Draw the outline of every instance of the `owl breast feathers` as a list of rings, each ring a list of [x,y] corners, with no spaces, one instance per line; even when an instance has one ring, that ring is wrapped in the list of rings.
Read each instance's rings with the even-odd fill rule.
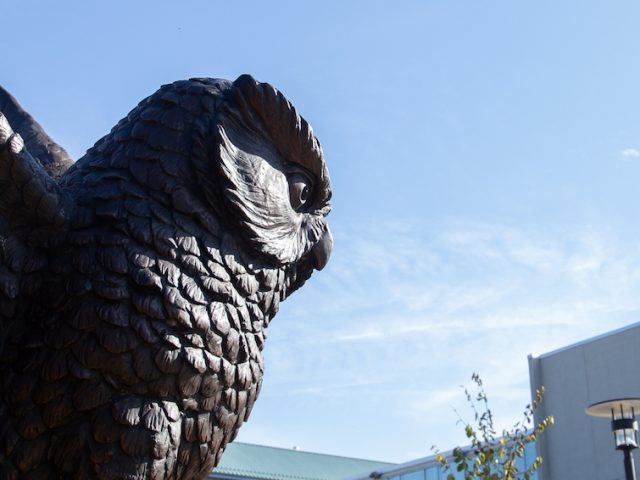
[[[331,194],[329,177],[320,145],[307,123],[279,91],[246,75],[233,82],[215,79],[195,79],[168,84],[143,101],[74,164],[7,92],[0,89],[0,409],[0,478],[155,479],[196,479],[206,477],[248,416],[261,386],[266,329],[281,301],[302,285],[315,269],[323,269],[331,252],[332,238],[326,222]]]

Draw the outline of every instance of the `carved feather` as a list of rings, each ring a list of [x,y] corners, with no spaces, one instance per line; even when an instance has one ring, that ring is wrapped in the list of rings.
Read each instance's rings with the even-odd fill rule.
[[[0,357],[0,478],[163,479],[168,480],[205,478],[249,414],[262,384],[264,332],[283,299],[326,263],[332,242],[326,221],[331,193],[322,151],[308,124],[277,89],[244,76],[237,80],[193,79],[164,86],[142,102],[74,164],[12,97],[0,89]]]

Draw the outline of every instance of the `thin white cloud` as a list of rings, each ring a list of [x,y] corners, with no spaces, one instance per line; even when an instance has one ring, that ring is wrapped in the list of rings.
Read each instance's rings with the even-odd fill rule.
[[[627,158],[640,158],[640,149],[634,148],[626,148],[622,150],[621,149],[620,153],[622,157]]]
[[[287,407],[307,411],[340,411],[355,423],[349,428],[361,429],[355,424],[365,413],[390,429],[384,437],[424,438],[425,454],[434,442],[446,450],[462,440],[453,410],[466,406],[460,384],[467,383],[472,372],[478,371],[484,380],[500,425],[508,426],[520,419],[524,405],[529,402],[527,353],[543,353],[635,321],[640,309],[640,247],[595,227],[555,230],[487,224],[449,224],[427,229],[417,222],[397,220],[390,224],[356,225],[336,229],[336,252],[326,271],[312,279],[313,287],[303,289],[283,305],[280,313],[271,326],[266,353],[267,379],[259,409],[272,398],[281,402],[289,396],[297,401]],[[300,426],[303,431],[320,428]]]

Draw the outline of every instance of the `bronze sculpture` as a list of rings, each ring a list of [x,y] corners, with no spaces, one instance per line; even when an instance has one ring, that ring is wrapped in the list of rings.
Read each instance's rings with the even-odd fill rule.
[[[330,183],[322,151],[308,124],[278,90],[245,74],[233,82],[216,79],[194,79],[166,85],[138,105],[75,164],[5,90],[0,89],[0,459],[0,478],[195,479],[206,477],[249,414],[261,385],[266,328],[281,302],[327,261],[333,243],[325,218],[330,208]]]

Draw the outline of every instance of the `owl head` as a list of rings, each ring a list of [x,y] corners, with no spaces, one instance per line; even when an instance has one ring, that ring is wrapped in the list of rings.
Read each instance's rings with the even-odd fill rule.
[[[126,197],[145,198],[153,205],[160,203],[175,211],[194,217],[217,238],[232,236],[239,246],[233,250],[241,262],[252,270],[271,269],[285,272],[286,282],[281,293],[282,299],[301,286],[315,269],[321,269],[327,264],[333,241],[325,218],[330,210],[330,180],[321,147],[310,126],[283,95],[271,85],[258,82],[247,74],[234,81],[205,78],[190,79],[165,85],[137,106],[67,172],[63,181],[66,186],[80,185],[79,203],[90,205],[92,210],[110,220],[126,221],[131,212],[122,215],[121,210],[146,208],[143,201],[127,202]]]
[[[283,94],[270,85],[258,82],[249,75],[244,75],[222,89],[211,127],[211,155],[215,160],[216,175],[208,175],[203,171],[199,179],[212,204],[223,204],[231,227],[242,232],[241,238],[251,251],[264,262],[279,267],[296,264],[295,278],[287,288],[288,294],[301,286],[314,269],[322,269],[328,261],[333,241],[326,219],[330,209],[331,192],[329,175],[321,147],[310,126]]]

